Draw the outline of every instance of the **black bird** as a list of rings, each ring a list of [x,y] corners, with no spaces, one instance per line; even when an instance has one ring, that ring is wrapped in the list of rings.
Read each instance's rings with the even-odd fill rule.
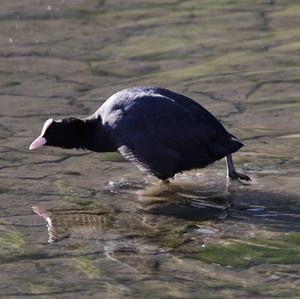
[[[226,156],[227,168],[227,176],[230,178],[250,181],[249,177],[235,171],[231,155],[244,145],[230,134],[214,116],[199,104],[189,98],[166,89],[155,87],[132,87],[116,93],[109,98],[94,114],[84,119],[70,118],[59,120],[48,119],[44,124],[41,134],[30,146],[30,150],[36,149],[44,145],[66,148],[80,148],[98,152],[107,152],[118,151],[128,160],[134,163],[139,168],[163,180],[173,177],[176,173],[191,169],[202,168]]]

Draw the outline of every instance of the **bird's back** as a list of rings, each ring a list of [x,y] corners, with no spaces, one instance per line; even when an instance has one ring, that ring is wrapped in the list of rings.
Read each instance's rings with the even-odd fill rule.
[[[110,97],[96,112],[93,117],[100,115],[104,126],[109,130],[119,148],[125,147],[128,159],[133,159],[145,165],[153,173],[162,173],[161,177],[167,177],[177,172],[194,168],[201,168],[238,150],[243,145],[231,135],[214,116],[198,103],[189,98],[166,89],[155,87],[133,87],[119,92]],[[172,165],[172,170],[169,169]]]

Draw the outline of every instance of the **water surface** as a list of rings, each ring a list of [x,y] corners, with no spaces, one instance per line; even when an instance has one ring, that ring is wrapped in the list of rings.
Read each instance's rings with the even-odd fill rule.
[[[300,5],[294,1],[154,1],[25,1],[15,0],[0,4],[0,82],[1,86],[0,139],[0,204],[0,297],[8,298],[300,298],[300,135],[299,66]],[[233,157],[237,167],[253,178],[252,184],[226,184],[225,161],[220,161],[203,170],[193,171],[177,176],[170,186],[161,185],[156,179],[141,175],[140,171],[116,154],[103,154],[47,148],[34,152],[28,152],[29,143],[40,133],[42,122],[51,117],[57,119],[71,115],[80,117],[91,114],[113,93],[123,88],[136,85],[160,85],[190,96],[214,113],[231,132],[241,138],[246,146]]]

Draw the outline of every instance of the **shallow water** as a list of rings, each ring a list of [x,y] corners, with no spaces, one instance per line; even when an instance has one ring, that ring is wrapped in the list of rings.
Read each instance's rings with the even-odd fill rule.
[[[0,82],[1,86],[0,139],[0,204],[0,297],[13,298],[300,298],[300,134],[299,66],[300,6],[296,1],[167,1],[62,1],[26,1],[15,0],[0,4]],[[185,94],[200,102],[218,117],[228,129],[246,144],[234,157],[237,166],[254,180],[249,184],[227,184],[225,176],[225,161],[220,161],[203,170],[178,175],[170,185],[162,185],[156,179],[141,175],[140,171],[116,154],[98,154],[49,148],[34,152],[28,152],[29,143],[39,134],[43,122],[49,117],[88,116],[109,96],[120,89],[135,85],[160,85]]]

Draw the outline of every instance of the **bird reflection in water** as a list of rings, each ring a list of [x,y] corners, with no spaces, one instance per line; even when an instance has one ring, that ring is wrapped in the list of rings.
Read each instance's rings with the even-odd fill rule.
[[[118,206],[121,209],[108,211],[104,209],[100,205],[88,207],[76,207],[62,208],[49,211],[42,207],[37,205],[31,207],[35,213],[46,221],[48,234],[49,235],[48,242],[52,243],[58,240],[58,234],[63,236],[67,231],[67,236],[80,236],[80,239],[86,239],[101,234],[105,234],[111,227],[116,228],[120,233],[125,227],[140,228],[142,225],[146,230],[152,227],[152,225],[160,221],[156,216],[167,216],[172,218],[176,223],[176,218],[181,220],[202,221],[217,219],[225,219],[227,216],[227,211],[230,206],[228,189],[225,185],[218,182],[218,188],[215,184],[210,186],[206,185],[202,190],[199,190],[199,184],[180,181],[179,183],[165,184],[152,184],[142,188],[138,191],[120,187],[119,194],[115,189],[111,196],[115,197],[118,193],[119,197],[130,195],[130,209],[127,203],[120,199]],[[133,200],[132,197],[133,191],[135,195]]]
[[[39,216],[46,220],[47,224],[47,228],[49,237],[48,239],[48,243],[53,243],[56,239],[56,235],[54,227],[52,223],[52,221],[49,213],[43,208],[39,206],[32,206],[33,211]]]
[[[59,239],[69,238],[73,235],[83,237],[85,238],[94,237],[102,228],[107,226],[111,221],[114,216],[109,215],[108,213],[101,208],[94,207],[89,209],[87,209],[80,207],[64,207],[59,209],[55,209],[48,211],[42,207],[36,205],[32,207],[32,208],[35,213],[42,218],[47,221],[47,229],[49,237],[48,240],[49,243],[53,243]]]

